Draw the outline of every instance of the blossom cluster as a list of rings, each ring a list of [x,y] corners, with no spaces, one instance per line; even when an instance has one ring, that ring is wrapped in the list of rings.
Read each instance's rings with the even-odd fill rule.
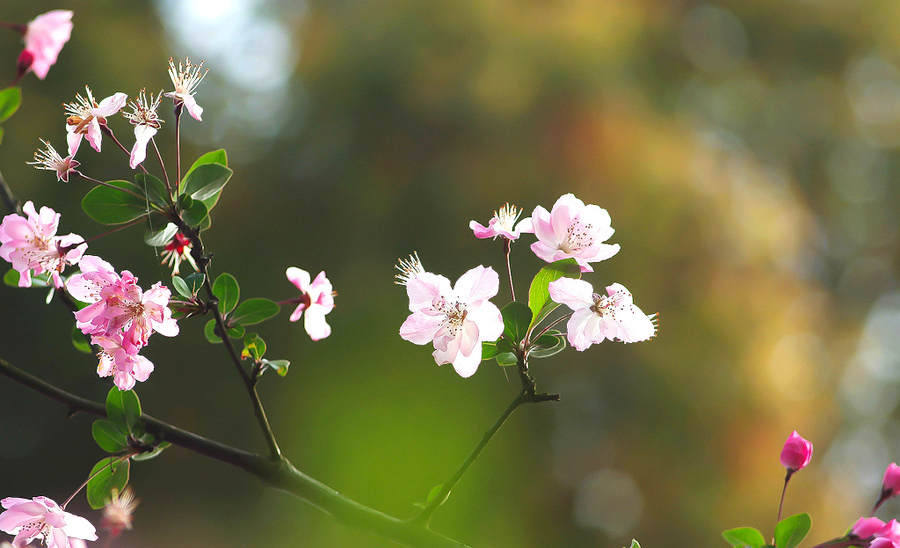
[[[11,546],[18,548],[24,547],[37,538],[48,548],[68,548],[75,545],[74,539],[97,541],[96,529],[87,519],[67,512],[54,501],[47,497],[39,496],[29,499],[10,497],[0,500],[0,504],[6,510],[0,514],[0,530],[6,533],[16,535]]]
[[[45,205],[38,213],[32,201],[27,201],[22,208],[26,217],[14,213],[5,216],[0,224],[0,257],[11,263],[13,268],[19,273],[18,286],[23,287],[31,287],[33,275],[50,274],[55,287],[59,289],[63,285],[61,274],[66,265],[72,265],[79,261],[87,247],[82,237],[71,233],[64,236],[56,236],[61,215]]]
[[[145,292],[137,284],[137,278],[126,270],[120,274],[107,262],[95,256],[87,255],[78,262],[81,272],[72,276],[65,285],[71,296],[89,305],[75,313],[76,327],[91,337],[92,343],[101,347],[98,374],[102,377],[113,375],[115,385],[121,390],[130,390],[137,381],[145,381],[154,368],[150,360],[138,354],[154,331],[169,337],[177,335],[179,330],[168,304],[171,294],[170,290],[158,282]]]
[[[469,270],[452,287],[448,279],[426,271],[415,254],[407,261],[401,261],[399,282],[407,287],[411,313],[400,329],[401,337],[416,344],[434,343],[433,356],[438,364],[451,363],[462,377],[474,374],[482,358],[481,342],[495,341],[504,332],[503,320],[499,310],[489,300],[499,291],[499,276],[492,268],[481,266]],[[574,259],[583,272],[594,272],[591,264],[612,257],[620,250],[620,245],[604,243],[614,234],[608,212],[596,205],[587,205],[571,193],[558,198],[550,212],[538,205],[530,217],[519,220],[521,210],[508,204],[495,213],[487,226],[472,220],[468,225],[478,239],[503,238],[505,250],[524,233],[534,233],[538,240],[530,246],[536,256],[549,263],[564,259]],[[625,342],[644,341],[656,334],[655,314],[648,316],[633,304],[632,295],[619,283],[606,287],[606,295],[595,294],[589,282],[568,278],[562,278],[549,284],[549,293],[554,302],[568,306],[573,311],[566,328],[569,343],[579,351],[607,339]]]

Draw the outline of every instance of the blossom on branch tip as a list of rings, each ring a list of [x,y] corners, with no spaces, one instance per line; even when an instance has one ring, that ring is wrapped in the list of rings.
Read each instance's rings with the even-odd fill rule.
[[[19,74],[23,74],[30,69],[39,79],[45,79],[50,67],[55,63],[61,50],[70,38],[73,27],[72,18],[74,12],[67,10],[52,10],[36,17],[28,23],[24,36],[25,48],[19,58]]]
[[[469,226],[473,231],[476,238],[483,239],[491,238],[495,239],[500,236],[510,241],[517,240],[522,233],[533,233],[532,221],[531,217],[523,219],[516,224],[516,222],[522,211],[515,206],[508,203],[497,211],[495,211],[494,216],[491,218],[487,227],[473,220],[470,222]]]
[[[32,274],[51,273],[55,288],[62,287],[63,283],[60,275],[66,264],[74,264],[79,261],[87,247],[82,237],[72,234],[56,236],[60,215],[45,205],[38,214],[32,202],[28,201],[22,207],[28,218],[15,214],[6,215],[0,223],[0,257],[9,262],[20,275],[18,283],[20,287],[31,287]]]
[[[813,450],[812,443],[800,436],[795,429],[786,441],[783,447],[780,457],[781,464],[791,473],[798,471],[806,467],[810,462]]]
[[[70,539],[97,540],[96,529],[87,519],[64,511],[57,503],[46,497],[41,496],[28,499],[10,497],[0,500],[0,504],[6,510],[0,514],[0,531],[15,535],[12,545],[15,548],[22,548],[38,538],[48,548],[70,548]]]
[[[499,289],[499,276],[493,269],[478,266],[463,274],[452,288],[448,278],[423,271],[408,279],[406,284],[412,314],[406,319],[400,329],[400,334],[403,339],[419,345],[433,343],[434,349],[433,355],[438,366],[449,362],[461,377],[467,378],[474,374],[482,360],[482,341],[495,341],[503,333],[504,325],[499,309],[488,300],[496,295]]]
[[[316,341],[329,336],[332,328],[327,324],[325,316],[334,309],[334,294],[331,282],[326,277],[324,271],[320,272],[312,282],[310,274],[306,271],[296,267],[289,267],[286,271],[287,279],[299,289],[302,296],[291,301],[299,303],[290,317],[290,321],[297,322],[305,311],[304,328],[312,340]]]
[[[101,127],[106,125],[106,117],[113,115],[123,108],[128,100],[125,93],[118,92],[104,99],[98,104],[95,100],[89,87],[85,86],[86,96],[77,93],[75,102],[64,105],[67,115],[66,129],[68,133],[69,155],[74,156],[80,145],[82,138],[86,136],[90,144],[97,152],[101,151],[102,132]]]
[[[894,518],[887,523],[881,529],[874,533],[874,538],[869,546],[871,548],[900,548],[900,525]]]
[[[145,93],[142,89],[137,99],[128,104],[132,109],[131,113],[126,112],[122,115],[135,126],[134,130],[136,142],[131,151],[129,164],[132,169],[136,168],[146,157],[146,147],[152,137],[156,134],[162,123],[157,111],[161,98],[161,94],[156,96],[155,101],[152,93],[148,102]]]
[[[892,497],[900,494],[900,467],[895,463],[890,463],[886,469],[883,477],[882,492],[882,497]]]
[[[68,182],[69,177],[76,169],[80,164],[71,154],[63,159],[50,143],[41,139],[41,142],[45,145],[46,149],[35,152],[33,162],[25,162],[29,165],[33,165],[38,169],[55,171],[59,181]]]
[[[634,305],[631,293],[621,284],[616,283],[606,287],[606,295],[595,294],[589,282],[565,277],[549,283],[549,293],[553,301],[567,306],[572,309],[573,313],[567,324],[567,337],[569,342],[576,350],[583,351],[591,345],[599,343],[606,339],[629,343],[647,340],[656,334],[656,315],[646,315]]]
[[[868,518],[859,518],[851,528],[850,535],[864,539],[871,537],[876,533],[884,528],[885,524],[883,521],[875,517],[870,517]]]
[[[539,241],[531,245],[532,251],[540,258],[549,263],[568,258],[574,258],[581,267],[582,272],[592,272],[593,268],[588,264],[610,258],[620,250],[619,244],[603,244],[614,232],[608,212],[596,205],[586,205],[572,194],[565,194],[557,200],[550,213],[540,205],[535,208],[532,215],[532,226]]]
[[[198,65],[194,65],[186,58],[184,63],[179,62],[176,70],[174,60],[170,58],[168,73],[174,86],[174,91],[165,93],[165,96],[173,98],[176,108],[182,103],[191,116],[200,122],[203,108],[199,106],[193,96],[196,88],[209,70],[201,72],[203,65],[203,61]]]

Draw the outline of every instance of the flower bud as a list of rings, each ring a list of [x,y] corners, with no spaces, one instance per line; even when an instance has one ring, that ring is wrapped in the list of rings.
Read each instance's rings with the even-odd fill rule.
[[[851,527],[850,535],[860,538],[865,539],[870,537],[885,527],[885,523],[881,520],[875,517],[870,517],[868,518],[861,518]]]
[[[795,430],[786,441],[782,450],[780,457],[781,464],[787,468],[790,473],[795,472],[800,470],[807,466],[811,459],[813,448],[812,444],[808,441],[800,436]]]
[[[900,494],[900,467],[895,463],[891,463],[886,469],[883,480],[882,492],[882,496],[891,497]]]

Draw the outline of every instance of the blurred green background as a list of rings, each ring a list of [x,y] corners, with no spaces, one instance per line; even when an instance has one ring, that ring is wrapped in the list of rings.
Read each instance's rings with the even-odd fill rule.
[[[298,468],[361,502],[400,517],[411,517],[431,487],[447,478],[518,391],[518,381],[489,361],[469,380],[433,363],[429,349],[403,342],[397,332],[408,312],[404,288],[392,284],[396,260],[416,250],[428,269],[454,279],[478,263],[503,269],[499,243],[474,239],[468,220],[484,222],[507,201],[529,210],[569,192],[609,210],[622,251],[585,277],[597,288],[620,281],[646,313],[660,312],[660,334],[651,342],[629,345],[607,343],[533,364],[540,389],[559,392],[563,401],[518,410],[433,519],[434,529],[477,547],[620,547],[635,537],[646,547],[724,546],[720,530],[754,524],[770,535],[784,472],[777,461],[781,445],[794,428],[816,445],[812,465],[793,479],[784,512],[810,511],[815,525],[807,547],[839,535],[874,502],[885,465],[900,458],[900,293],[898,289],[898,169],[900,165],[900,4],[892,0],[734,0],[712,3],[671,0],[330,0],[171,0],[137,1],[4,1],[0,19],[24,23],[49,8],[74,9],[74,34],[45,82],[26,77],[23,108],[4,127],[0,169],[19,198],[62,212],[61,232],[90,236],[104,231],[79,211],[85,182],[57,183],[52,173],[25,166],[43,138],[64,149],[63,104],[89,84],[97,97],[172,88],[165,70],[169,57],[203,60],[210,71],[196,95],[205,121],[184,120],[185,158],[225,146],[234,172],[204,241],[215,254],[212,270],[237,275],[244,295],[286,299],[296,295],[283,273],[289,265],[327,273],[339,295],[329,338],[314,344],[286,312],[259,328],[272,357],[292,360],[288,377],[265,376],[261,391],[280,444]],[[173,447],[161,458],[133,467],[132,483],[140,500],[134,527],[116,546],[388,546],[226,466]],[[204,343],[201,320],[183,321],[178,339],[155,336],[145,352],[157,369],[138,389],[146,412],[205,436],[251,450],[265,450],[249,404],[223,348]],[[66,498],[103,454],[90,438],[90,420],[0,378],[0,496]],[[100,400],[111,384],[94,376],[95,359],[75,352],[67,341],[73,319],[60,305],[44,307],[44,291],[0,288],[0,356],[64,388]],[[134,228],[90,244],[91,252],[137,274],[144,288],[169,276]],[[82,171],[99,179],[130,178],[126,158],[107,141],[102,156],[82,146]],[[512,251],[520,295],[541,263],[528,249],[529,236]],[[0,81],[11,81],[21,38],[7,30],[0,31]],[[157,140],[172,164],[172,116]],[[131,127],[119,117],[109,124],[130,147]],[[68,508],[100,521],[80,497]],[[879,515],[894,518],[900,508],[888,503]]]

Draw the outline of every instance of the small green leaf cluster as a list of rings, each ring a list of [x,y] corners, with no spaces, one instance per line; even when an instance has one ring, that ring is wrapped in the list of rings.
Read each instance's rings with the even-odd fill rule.
[[[811,527],[811,517],[806,513],[801,513],[781,519],[775,527],[774,545],[766,543],[765,537],[760,531],[752,527],[740,527],[727,530],[722,533],[725,540],[735,548],[795,548],[807,535]]]
[[[290,362],[287,360],[269,360],[264,358],[266,347],[265,341],[255,333],[248,333],[243,340],[244,346],[241,355],[241,359],[250,360],[254,363],[257,376],[261,375],[267,369],[271,369],[277,372],[281,376],[286,376]]]
[[[106,505],[111,498],[113,489],[119,492],[123,491],[128,482],[130,473],[130,461],[148,460],[157,456],[171,444],[157,439],[146,431],[141,418],[142,414],[140,402],[133,390],[122,391],[114,387],[109,391],[106,402],[107,419],[96,420],[92,426],[92,436],[99,447],[111,455],[100,460],[92,469],[87,484],[87,498],[92,508],[99,509]]]
[[[228,273],[223,273],[216,278],[211,290],[218,301],[218,306],[223,318],[227,336],[234,339],[242,339],[246,334],[245,326],[260,323],[277,315],[280,310],[280,306],[272,300],[264,298],[253,298],[240,302],[240,287],[235,277]],[[212,343],[222,343],[223,334],[219,330],[216,319],[211,319],[206,325],[204,330],[207,340]]]

